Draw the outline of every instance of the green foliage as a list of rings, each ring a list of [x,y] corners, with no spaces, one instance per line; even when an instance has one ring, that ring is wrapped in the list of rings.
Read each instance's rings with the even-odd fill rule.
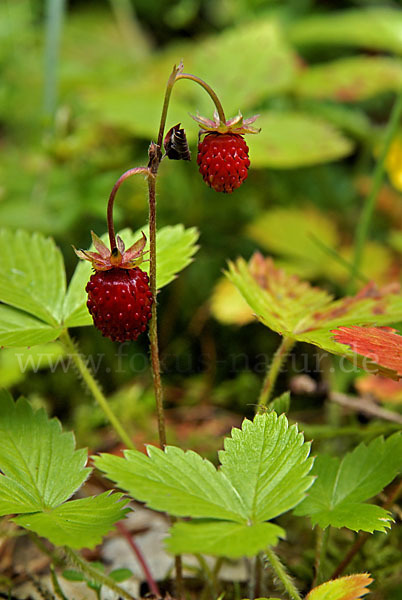
[[[300,75],[296,85],[296,93],[302,97],[321,99],[331,99],[343,102],[355,102],[364,100],[383,92],[398,91],[402,83],[402,62],[396,59],[385,57],[356,56],[318,65],[314,65],[303,71]]]
[[[42,369],[51,368],[55,368],[64,355],[66,351],[64,347],[60,342],[38,345],[31,348],[2,348],[0,355],[0,388],[6,388],[20,382],[24,377],[32,372],[37,372]]]
[[[332,125],[323,119],[299,112],[285,112],[263,111],[257,123],[262,130],[260,134],[248,137],[247,142],[249,146],[253,167],[258,168],[270,167],[282,169],[286,169],[317,164],[334,160],[347,156],[353,151],[353,143],[345,137]]]
[[[381,437],[374,439],[369,445],[361,444],[341,459],[320,454],[316,459],[312,472],[317,478],[307,497],[295,510],[295,514],[302,516],[310,516],[313,523],[325,528],[331,525],[335,527],[346,527],[355,531],[363,530],[371,533],[376,530],[383,532],[390,527],[390,523],[393,519],[389,512],[375,505],[364,502],[381,492],[384,487],[390,483],[401,470],[402,466],[402,436],[399,432],[385,440]]]
[[[327,292],[298,279],[296,275],[287,275],[284,271],[277,269],[271,258],[265,259],[257,252],[248,264],[241,258],[234,263],[229,263],[229,270],[226,275],[238,289],[263,324],[284,336],[313,344],[329,352],[350,358],[357,365],[372,371],[392,375],[387,367],[382,367],[380,363],[355,353],[346,346],[334,340],[333,330],[339,327],[359,325],[366,326],[372,324],[378,326],[387,325],[402,319],[402,296],[398,293],[383,293],[369,284],[355,296],[335,301]]]
[[[62,305],[66,287],[65,274],[62,255],[52,240],[36,233],[32,235],[24,231],[13,232],[6,230],[0,230],[0,301],[17,308],[38,318],[48,324],[54,326],[60,323],[62,314]]]
[[[290,40],[297,45],[317,44],[330,45],[353,46],[394,52],[402,55],[402,43],[400,35],[400,31],[402,24],[402,15],[398,9],[384,8],[379,7],[357,10],[342,11],[319,15],[313,15],[299,20],[290,30]]]
[[[367,587],[373,581],[368,573],[362,573],[339,578],[335,580],[328,581],[315,588],[307,595],[306,600],[357,600],[370,591]]]
[[[40,344],[57,339],[64,327],[74,327],[92,324],[92,319],[87,309],[85,287],[91,273],[91,264],[82,262],[78,264],[68,289],[66,293],[65,274],[62,256],[52,239],[22,231],[14,233],[3,229],[0,233],[0,301],[6,304],[0,306],[0,345],[16,347]],[[158,260],[157,283],[160,288],[172,281],[180,271],[188,265],[197,249],[196,242],[198,234],[195,228],[186,229],[181,225],[163,227],[157,234],[157,254]],[[127,229],[120,232],[128,246],[141,235],[140,229],[135,235]],[[144,270],[149,270],[149,263],[143,263]]]
[[[8,393],[2,392],[0,396],[0,431],[2,443],[0,449],[0,469],[4,475],[0,479],[0,515],[16,514],[13,520],[18,524],[48,538],[52,542],[59,545],[69,545],[76,548],[95,546],[110,529],[115,522],[122,518],[127,511],[121,501],[121,494],[104,495],[65,502],[81,487],[89,475],[90,469],[85,466],[87,459],[87,450],[75,450],[74,434],[62,432],[60,424],[56,419],[49,420],[43,409],[34,412],[26,400],[22,399],[15,403]]]
[[[94,458],[95,465],[120,487],[128,491],[133,498],[145,502],[149,507],[175,515],[191,517],[196,520],[174,525],[168,543],[171,553],[198,552],[235,557],[255,555],[267,545],[273,545],[284,533],[281,528],[266,522],[291,509],[301,501],[312,482],[308,474],[312,465],[312,459],[308,457],[310,444],[304,442],[302,434],[298,432],[296,426],[289,427],[286,416],[277,417],[276,413],[257,415],[252,422],[245,419],[241,430],[233,429],[231,438],[225,439],[225,450],[219,453],[221,467],[218,471],[211,463],[192,451],[185,451],[168,445],[164,452],[152,446],[147,447],[148,456],[138,451],[126,450],[125,459],[105,454]]]

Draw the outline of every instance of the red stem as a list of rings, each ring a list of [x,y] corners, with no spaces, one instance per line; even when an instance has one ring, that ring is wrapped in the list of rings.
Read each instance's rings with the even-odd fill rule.
[[[122,522],[117,522],[116,526],[120,533],[126,540],[136,557],[142,569],[150,590],[153,595],[157,598],[161,598],[161,594],[159,590],[158,586],[153,577],[148,566],[144,557],[141,551],[135,542],[132,536]]]
[[[111,251],[113,251],[117,246],[116,242],[114,225],[113,218],[113,210],[114,200],[117,192],[121,185],[125,180],[133,175],[138,174],[144,174],[149,175],[149,170],[145,167],[136,167],[131,169],[130,169],[121,175],[114,185],[110,194],[107,209],[107,220],[109,236]]]

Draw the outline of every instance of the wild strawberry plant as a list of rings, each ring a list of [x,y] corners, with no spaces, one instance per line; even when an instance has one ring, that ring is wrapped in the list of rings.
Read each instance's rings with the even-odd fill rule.
[[[167,85],[157,142],[150,145],[148,166],[131,168],[118,179],[110,195],[107,210],[108,233],[101,238],[92,233],[93,247],[76,252],[81,259],[67,288],[62,255],[52,240],[36,234],[3,230],[0,234],[0,345],[11,347],[32,346],[57,340],[72,354],[80,374],[125,445],[124,458],[106,453],[93,457],[93,466],[122,491],[71,499],[91,474],[86,450],[76,450],[73,433],[63,432],[57,419],[49,419],[43,410],[35,411],[25,399],[14,401],[6,391],[0,395],[0,512],[21,527],[43,537],[62,550],[57,559],[81,569],[85,580],[110,587],[125,598],[132,598],[113,578],[84,560],[76,550],[94,547],[116,525],[121,529],[131,498],[174,518],[165,548],[176,557],[176,597],[185,598],[181,555],[191,553],[234,559],[252,558],[257,571],[262,564],[273,571],[285,596],[297,600],[303,597],[274,550],[280,540],[289,537],[283,522],[273,522],[286,513],[309,518],[317,532],[316,574],[306,599],[352,600],[365,594],[372,579],[365,573],[319,583],[330,578],[325,559],[329,528],[344,528],[358,532],[386,532],[394,521],[390,510],[396,491],[384,508],[369,502],[396,478],[401,469],[402,441],[401,433],[363,443],[340,458],[323,454],[310,455],[310,443],[284,413],[290,404],[287,395],[271,401],[280,368],[295,342],[306,342],[335,355],[346,357],[367,370],[395,379],[402,377],[401,337],[387,326],[402,319],[402,298],[398,288],[378,289],[370,283],[354,295],[336,300],[325,291],[277,268],[272,260],[256,252],[248,263],[242,258],[229,264],[227,275],[262,324],[283,336],[264,381],[258,402],[255,418],[247,419],[224,440],[218,467],[196,452],[167,444],[164,420],[164,400],[160,369],[157,323],[157,290],[170,283],[191,261],[197,249],[197,230],[177,225],[156,230],[156,180],[164,150],[166,158],[189,160],[189,148],[179,123],[164,136],[170,95],[177,81],[187,79],[204,87],[217,108],[214,121],[196,117],[202,128],[197,161],[204,181],[218,192],[231,193],[246,180],[249,165],[248,150],[243,134],[259,132],[251,125],[257,117],[227,119],[217,95],[201,78],[184,72],[182,65],[174,68]],[[69,328],[93,324],[112,341],[136,340],[148,327],[160,447],[148,445],[145,454],[135,448],[122,423],[118,420],[70,335]],[[136,174],[146,178],[149,192],[149,225],[135,232],[127,230],[114,234],[113,201],[123,181]],[[159,592],[151,578],[150,589]]]

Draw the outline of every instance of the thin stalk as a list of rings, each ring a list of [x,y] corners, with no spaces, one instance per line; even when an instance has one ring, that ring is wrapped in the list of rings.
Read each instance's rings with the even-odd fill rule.
[[[46,5],[45,42],[44,76],[45,74],[43,108],[46,117],[52,118],[56,110],[58,93],[58,78],[59,52],[63,18],[65,7],[65,0],[47,0]]]
[[[290,351],[295,343],[295,341],[288,337],[283,337],[280,345],[275,353],[272,361],[264,379],[259,397],[257,411],[260,413],[264,411],[273,392],[276,381],[281,368]]]
[[[168,80],[166,88],[160,124],[157,140],[157,145],[160,149],[162,147],[163,137],[166,121],[168,108],[173,87],[176,81],[180,79],[188,79],[198,84],[208,93],[215,105],[221,124],[226,124],[226,118],[221,102],[212,87],[200,78],[192,74],[181,72],[182,64],[177,67],[175,66]]]
[[[65,552],[69,561],[81,571],[81,572],[100,584],[105,586],[127,600],[135,600],[134,597],[121,587],[112,579],[94,567],[86,561],[77,553],[69,547],[64,547]]]
[[[83,379],[93,396],[100,406],[118,435],[122,441],[128,448],[135,449],[130,437],[123,427],[118,419],[111,409],[100,387],[84,360],[81,354],[77,352],[77,349],[67,330],[61,334],[60,338],[67,351],[70,355]]]
[[[264,549],[264,554],[267,560],[270,564],[273,570],[278,578],[282,583],[287,593],[292,600],[302,600],[302,597],[300,595],[291,578],[286,571],[284,567],[276,554],[271,548]]]
[[[107,207],[107,223],[110,243],[111,251],[113,251],[117,246],[116,242],[114,225],[113,216],[113,209],[115,197],[122,183],[127,179],[132,176],[136,174],[142,174],[149,175],[149,170],[145,167],[136,167],[126,171],[126,172],[121,175],[114,185],[110,194]]]
[[[224,111],[221,103],[217,95],[213,89],[206,82],[200,78],[192,74],[186,73],[181,73],[176,76],[176,81],[180,79],[187,79],[195,82],[201,86],[209,95],[214,103],[218,113],[220,121],[222,125],[226,124],[226,119]]]
[[[317,527],[317,541],[316,545],[315,568],[315,574],[312,588],[321,583],[325,580],[324,573],[324,566],[328,543],[329,537],[329,533],[330,529],[328,526],[324,531],[321,527]]]
[[[364,204],[356,231],[355,242],[355,249],[352,276],[354,282],[361,265],[364,246],[367,239],[377,197],[382,184],[385,170],[385,161],[392,141],[398,126],[402,113],[402,87],[394,104],[390,118],[386,128],[383,145],[373,173],[372,186]]]
[[[141,567],[151,592],[156,598],[162,597],[157,584],[154,579],[146,561],[140,549],[136,543],[133,537],[122,522],[116,523],[116,527],[124,538],[125,538],[137,559]]]
[[[162,450],[166,444],[166,433],[163,400],[163,390],[161,381],[159,351],[157,325],[157,293],[156,270],[156,179],[153,175],[148,178],[149,204],[149,236],[150,258],[150,287],[153,299],[151,310],[151,319],[149,323],[149,332],[151,359],[158,424],[159,439]]]

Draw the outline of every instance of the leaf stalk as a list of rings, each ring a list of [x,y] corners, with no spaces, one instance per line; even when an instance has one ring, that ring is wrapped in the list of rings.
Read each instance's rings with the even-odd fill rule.
[[[292,600],[302,600],[302,597],[300,595],[291,578],[285,569],[275,552],[270,548],[266,548],[264,551],[264,555],[266,559],[270,564],[273,570],[283,585],[287,593]]]
[[[284,336],[282,339],[281,343],[275,353],[272,361],[264,379],[258,401],[257,412],[261,414],[265,410],[273,392],[275,384],[281,368],[289,353],[294,346],[295,342],[292,338]]]

